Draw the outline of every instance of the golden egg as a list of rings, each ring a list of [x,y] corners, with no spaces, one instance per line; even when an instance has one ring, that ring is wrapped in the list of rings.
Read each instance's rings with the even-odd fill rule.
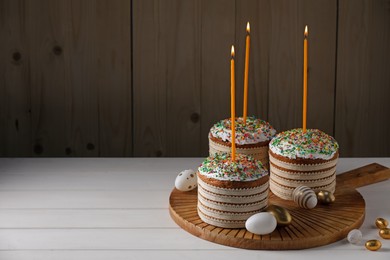
[[[272,214],[276,219],[279,226],[285,226],[290,224],[292,220],[292,218],[290,214],[287,209],[284,208],[276,205],[269,205],[266,211]]]
[[[382,245],[380,241],[378,240],[370,240],[366,242],[365,245],[366,248],[371,251],[376,251],[380,249]]]
[[[388,228],[384,228],[380,230],[379,233],[380,236],[385,239],[390,239],[390,229]]]
[[[325,190],[320,190],[322,191],[318,191],[317,194],[318,201],[320,204],[324,204],[327,205],[333,203],[335,201],[335,197],[332,192]]]
[[[381,229],[387,228],[388,224],[388,221],[386,219],[382,218],[377,218],[375,223],[378,228]]]

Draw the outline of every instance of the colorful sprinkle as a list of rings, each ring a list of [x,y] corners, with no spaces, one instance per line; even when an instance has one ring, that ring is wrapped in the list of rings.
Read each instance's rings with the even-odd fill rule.
[[[244,121],[242,117],[236,118],[236,144],[242,145],[247,144],[254,144],[270,140],[275,136],[276,130],[267,122],[261,119],[257,119],[253,116],[248,116],[246,122],[245,126]],[[227,142],[231,142],[231,119],[225,119],[216,123],[210,130],[210,134],[214,137],[222,140]]]
[[[269,145],[270,150],[274,153],[292,159],[300,158],[311,159],[324,159],[326,160],[331,159],[338,150],[339,146],[334,138],[317,129],[308,129],[304,134],[302,128],[298,128],[279,133],[276,137],[272,139]]]
[[[236,155],[236,159],[233,163],[230,153],[219,153],[205,159],[198,169],[200,174],[210,178],[221,180],[238,181],[250,181],[258,179],[268,174],[268,172],[263,166],[261,162],[248,155],[238,154]]]

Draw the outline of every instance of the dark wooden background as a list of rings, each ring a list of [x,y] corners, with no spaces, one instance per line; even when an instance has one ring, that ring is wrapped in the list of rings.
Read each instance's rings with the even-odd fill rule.
[[[340,143],[342,156],[390,156],[390,0],[320,0],[314,1],[232,0],[35,0],[0,0],[0,156],[204,156],[208,152],[207,134],[214,121],[229,117],[229,73],[230,45],[236,44],[237,86],[237,114],[242,114],[242,91],[246,22],[250,20],[252,37],[249,84],[249,113],[270,121],[278,131],[301,126],[301,118],[303,30],[305,24],[309,24],[309,64],[308,127],[321,129],[334,136]]]

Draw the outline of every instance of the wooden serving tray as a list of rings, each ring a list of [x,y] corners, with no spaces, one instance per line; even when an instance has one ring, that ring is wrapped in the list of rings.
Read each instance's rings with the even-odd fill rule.
[[[283,200],[271,194],[269,198],[269,204],[278,205],[288,209],[293,218],[292,223],[285,227],[278,227],[273,233],[261,236],[253,234],[245,229],[232,229],[222,228],[207,224],[200,219],[197,213],[197,189],[187,192],[182,192],[174,189],[170,196],[170,214],[174,221],[182,228],[192,234],[203,239],[220,244],[239,248],[252,249],[286,250],[291,249],[303,249],[326,245],[346,237],[349,231],[362,225],[365,215],[365,202],[363,198],[356,188],[385,180],[390,178],[390,169],[381,165],[374,163],[342,174],[337,176],[337,185],[335,193],[336,201],[330,205],[320,205],[310,210],[299,208],[294,202]]]

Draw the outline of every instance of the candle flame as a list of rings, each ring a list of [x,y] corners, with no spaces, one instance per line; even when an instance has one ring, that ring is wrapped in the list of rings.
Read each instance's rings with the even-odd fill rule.
[[[305,27],[304,36],[307,37],[308,37],[308,26],[306,25]]]
[[[234,45],[232,45],[231,50],[231,56],[233,59],[235,55],[234,46]]]
[[[248,21],[247,24],[246,30],[249,35],[250,32],[250,24]]]

